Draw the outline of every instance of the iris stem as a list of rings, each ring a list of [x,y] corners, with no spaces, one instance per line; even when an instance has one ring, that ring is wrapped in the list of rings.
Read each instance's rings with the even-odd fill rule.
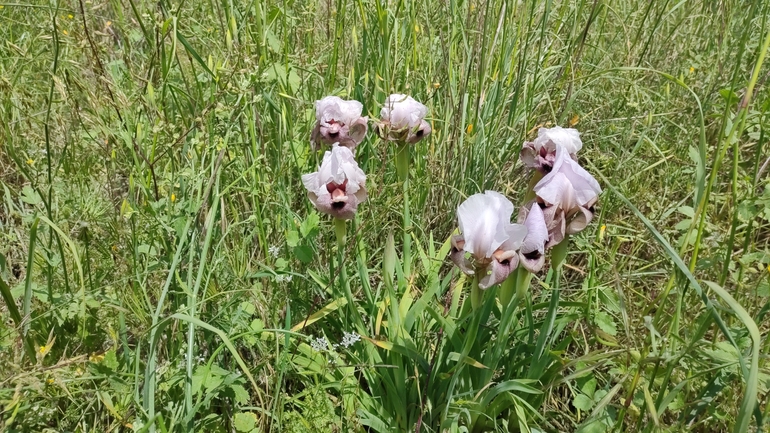
[[[337,242],[338,252],[342,252],[344,250],[346,243],[346,221],[338,218],[334,218],[336,239]]]
[[[398,180],[406,183],[408,179],[408,175],[410,158],[410,145],[406,143],[398,143],[396,146],[396,165]]]
[[[346,244],[346,234],[347,230],[346,221],[341,219],[335,218],[334,220],[337,245],[337,271],[339,274],[339,286],[345,297],[347,302],[347,306],[351,314],[347,317],[352,317],[355,329],[360,333],[364,333],[363,323],[351,290],[344,261],[344,256]]]
[[[521,267],[519,267],[504,280],[500,285],[500,301],[503,309],[509,308],[511,307],[510,303],[514,295],[517,291],[517,283],[518,279],[517,276],[521,269]]]
[[[403,183],[403,200],[404,204],[403,215],[403,267],[405,276],[411,275],[411,221],[408,191],[409,165],[410,161],[410,145],[406,143],[398,143],[396,150],[396,165],[398,180]]]
[[[534,171],[527,188],[524,199],[525,204],[529,202],[534,199],[535,199],[536,195],[534,191],[534,188],[537,184],[544,176],[540,171]]]
[[[480,307],[481,307],[483,298],[484,290],[479,287],[478,271],[473,277],[471,289],[471,305],[474,312],[477,312]]]
[[[564,239],[560,243],[553,247],[551,255],[551,264],[554,269],[560,269],[565,261],[568,250],[569,245],[569,241],[570,235],[566,233]]]
[[[503,308],[516,308],[526,294],[528,287],[529,289],[532,273],[531,273],[521,266],[518,266],[500,286],[500,301]]]

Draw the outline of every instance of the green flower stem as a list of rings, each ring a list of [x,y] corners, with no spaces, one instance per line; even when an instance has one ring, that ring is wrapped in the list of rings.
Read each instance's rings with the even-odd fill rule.
[[[527,188],[524,199],[525,204],[534,199],[535,199],[536,195],[534,191],[534,188],[538,182],[542,179],[544,175],[539,171],[534,171]]]
[[[497,368],[506,350],[516,323],[516,313],[529,287],[532,274],[520,266],[500,285],[500,303],[501,312],[499,325],[495,341],[485,346],[483,364],[488,368],[480,373],[480,383],[488,384],[498,370]]]
[[[409,165],[410,159],[410,145],[406,143],[396,143],[396,166],[398,178],[399,182],[407,182],[408,178]]]
[[[405,276],[411,275],[411,221],[408,191],[408,180],[410,156],[410,145],[406,143],[398,143],[396,150],[396,166],[398,179],[403,185],[403,201],[404,205],[403,212],[403,267]]]
[[[509,308],[511,307],[510,303],[514,296],[517,291],[517,279],[516,275],[521,271],[521,266],[512,273],[500,284],[500,301],[503,309]]]
[[[532,277],[531,273],[521,266],[518,266],[508,277],[504,282],[500,284],[500,301],[503,308],[516,308],[526,294],[528,288]]]
[[[565,261],[568,250],[569,245],[569,241],[570,235],[566,234],[564,238],[560,243],[553,247],[551,254],[551,264],[554,269],[561,269],[561,268]]]
[[[479,308],[481,307],[483,298],[484,290],[479,287],[478,270],[472,279],[471,293],[470,295],[472,308],[474,312],[478,312]]]
[[[334,218],[335,230],[336,239],[337,243],[338,253],[344,251],[346,243],[346,221],[338,218]]]
[[[404,275],[408,277],[411,275],[411,221],[410,208],[408,194],[408,181],[404,181],[403,186],[403,199],[404,203],[403,218],[403,263]]]
[[[353,324],[357,332],[365,335],[363,322],[357,308],[357,304],[354,299],[350,286],[346,268],[344,261],[344,256],[346,245],[346,234],[347,230],[346,221],[341,219],[335,218],[334,220],[337,245],[337,271],[339,275],[339,286],[342,290],[347,301],[347,306],[350,312],[354,323]]]

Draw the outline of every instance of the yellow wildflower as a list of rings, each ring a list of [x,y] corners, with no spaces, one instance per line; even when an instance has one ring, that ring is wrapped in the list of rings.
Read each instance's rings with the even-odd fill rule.
[[[468,124],[468,126],[466,128],[466,132],[467,134],[471,134],[473,130],[473,124]]]
[[[176,200],[176,198],[175,194],[172,193],[170,199],[173,204]]]
[[[435,89],[439,89],[441,86],[442,85],[438,82],[434,82],[433,84],[433,88]]]
[[[74,17],[74,15],[72,14],[68,14],[68,18],[71,19],[75,18]]]
[[[600,242],[603,241],[605,235],[606,229],[606,225],[602,224],[600,228],[599,235],[598,237]]]
[[[35,161],[33,159],[29,158],[28,158],[26,162],[29,166],[30,166],[34,165]]]
[[[66,35],[68,35],[68,31],[67,30],[63,30],[63,34]]]
[[[690,67],[689,70],[690,73],[694,73],[695,69],[694,67]]]

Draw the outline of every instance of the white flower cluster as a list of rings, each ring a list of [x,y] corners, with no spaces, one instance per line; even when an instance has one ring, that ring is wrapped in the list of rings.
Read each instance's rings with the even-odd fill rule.
[[[312,349],[318,352],[331,350],[335,350],[341,346],[345,348],[348,348],[357,342],[361,340],[360,335],[355,332],[344,332],[342,342],[330,345],[329,341],[325,337],[321,337],[313,339],[310,344]]]
[[[350,347],[361,339],[360,335],[354,332],[350,333],[346,332],[344,332],[343,339],[341,343],[339,344],[346,348]]]
[[[292,275],[288,274],[279,274],[275,276],[275,281],[278,283],[287,283],[292,281],[293,277]]]
[[[314,351],[319,352],[328,350],[330,347],[328,340],[324,337],[318,337],[320,338],[316,338],[311,341],[311,347]]]

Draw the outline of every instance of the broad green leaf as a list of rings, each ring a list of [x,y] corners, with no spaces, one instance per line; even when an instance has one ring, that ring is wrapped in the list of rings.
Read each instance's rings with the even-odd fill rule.
[[[597,326],[603,331],[608,334],[612,336],[617,336],[617,329],[616,325],[612,316],[607,313],[603,311],[598,311],[595,315],[594,319]]]
[[[233,420],[233,427],[239,432],[251,432],[255,428],[257,420],[256,414],[249,412],[239,412],[234,415]]]
[[[577,394],[573,400],[573,406],[576,408],[586,412],[590,410],[593,406],[594,402],[591,398],[583,394]]]

